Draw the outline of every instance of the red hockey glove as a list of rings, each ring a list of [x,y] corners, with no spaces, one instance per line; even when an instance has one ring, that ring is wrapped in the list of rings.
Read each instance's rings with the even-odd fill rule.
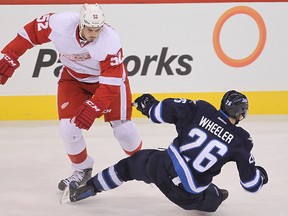
[[[76,115],[71,119],[71,123],[75,123],[76,126],[81,129],[85,129],[88,130],[92,125],[95,119],[99,117],[103,114],[103,110],[98,106],[93,103],[92,101],[88,100],[81,105],[76,113]]]
[[[13,74],[16,69],[20,66],[19,62],[15,59],[11,57],[6,54],[5,54],[3,58],[0,61],[0,84],[4,85],[7,81]]]

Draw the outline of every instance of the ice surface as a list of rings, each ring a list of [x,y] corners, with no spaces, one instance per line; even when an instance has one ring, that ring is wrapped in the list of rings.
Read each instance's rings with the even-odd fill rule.
[[[59,205],[60,194],[57,188],[59,180],[70,175],[72,171],[58,132],[58,121],[0,121],[0,188],[0,216],[64,216],[86,216],[90,215],[111,216],[117,215],[134,216],[165,216],[169,215],[186,216],[195,216],[212,215],[211,213],[183,210],[166,199],[155,186],[135,181],[129,182],[114,190],[102,193],[92,198],[76,203]],[[254,141],[253,153],[256,159],[256,164],[265,167],[269,175],[269,184],[265,185],[259,193],[253,194],[247,192],[240,186],[239,179],[235,164],[229,163],[223,168],[221,174],[216,177],[214,182],[221,188],[229,189],[230,196],[213,215],[222,216],[249,216],[253,215],[262,216],[286,216],[288,211],[287,185],[288,181],[288,115],[262,116],[254,115],[239,124],[249,131]],[[101,119],[96,121],[93,127],[85,133],[88,151],[95,160],[93,174],[115,163],[125,156],[113,135],[110,125]],[[160,125],[151,123],[148,119],[141,118],[134,120],[142,137],[144,148],[167,147],[176,134],[173,125],[164,124]]]

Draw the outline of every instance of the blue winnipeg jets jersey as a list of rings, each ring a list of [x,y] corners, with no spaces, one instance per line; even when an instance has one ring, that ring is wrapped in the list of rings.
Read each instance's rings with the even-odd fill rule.
[[[157,123],[168,123],[175,124],[178,135],[168,148],[168,153],[171,158],[176,171],[186,191],[196,194],[201,192],[207,188],[212,181],[212,178],[220,173],[222,166],[226,163],[232,161],[236,162],[241,184],[243,188],[251,192],[256,192],[262,187],[263,181],[259,171],[255,166],[255,162],[253,157],[250,152],[253,146],[251,138],[248,132],[241,128],[231,124],[226,114],[218,110],[208,102],[204,101],[194,101],[183,99],[168,98],[154,105],[149,111],[149,116],[151,121]]]

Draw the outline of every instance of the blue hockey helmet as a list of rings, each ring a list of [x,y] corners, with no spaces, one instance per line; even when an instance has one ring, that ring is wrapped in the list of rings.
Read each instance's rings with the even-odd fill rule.
[[[231,91],[226,92],[222,98],[221,102],[221,106],[220,109],[226,114],[230,117],[237,120],[238,121],[240,116],[242,115],[242,118],[245,118],[247,114],[248,110],[248,101],[247,97],[243,94],[234,90],[229,90]]]

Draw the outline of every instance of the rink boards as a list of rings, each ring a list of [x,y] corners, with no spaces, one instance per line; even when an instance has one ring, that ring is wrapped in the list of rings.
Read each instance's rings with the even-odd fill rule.
[[[250,102],[250,114],[288,114],[288,82],[286,58],[284,50],[288,50],[288,30],[280,25],[287,18],[288,2],[262,2],[208,3],[186,3],[191,1],[176,1],[179,3],[157,4],[149,0],[146,4],[129,4],[129,1],[107,1],[102,7],[108,23],[112,25],[120,34],[124,48],[125,60],[134,98],[142,93],[151,92],[159,99],[167,97],[183,97],[208,100],[218,108],[220,99],[224,92],[230,89],[235,89],[246,93]],[[51,43],[37,46],[28,51],[19,60],[21,65],[12,78],[5,86],[0,86],[0,120],[27,119],[57,119],[56,105],[57,77],[62,66],[58,61],[58,54]],[[49,12],[79,11],[80,5],[73,4],[61,5],[42,5],[1,5],[0,10],[0,16],[2,20],[9,20],[8,27],[2,22],[5,33],[1,38],[0,47],[4,47],[10,40],[14,38],[18,29],[28,22]],[[139,112],[134,112],[133,116],[139,116]]]

